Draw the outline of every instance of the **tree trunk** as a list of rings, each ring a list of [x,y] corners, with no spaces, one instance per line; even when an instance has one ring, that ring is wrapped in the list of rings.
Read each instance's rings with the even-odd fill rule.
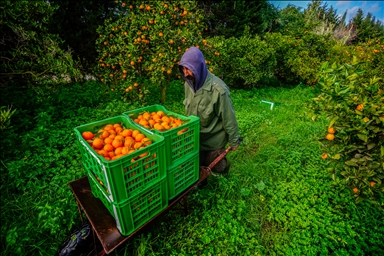
[[[161,103],[164,104],[166,99],[166,93],[167,85],[168,85],[167,83],[163,83],[161,86]]]

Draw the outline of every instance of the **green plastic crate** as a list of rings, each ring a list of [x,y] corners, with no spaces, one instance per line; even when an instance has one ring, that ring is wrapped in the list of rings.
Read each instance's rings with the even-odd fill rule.
[[[120,203],[112,203],[103,189],[99,186],[97,186],[98,183],[92,174],[88,173],[88,177],[92,193],[95,197],[100,199],[105,206],[116,221],[116,225],[118,229],[123,236],[128,236],[168,206],[167,179],[165,178],[152,185],[148,188]]]
[[[176,162],[175,165],[167,170],[168,186],[168,190],[169,200],[171,200],[182,192],[199,179],[199,174],[200,170],[199,163],[199,153],[197,153],[188,159],[181,162]]]
[[[162,132],[154,129],[150,130],[132,121],[133,124],[145,130],[154,132],[156,134],[163,136],[165,140],[166,160],[166,168],[170,167],[177,161],[188,159],[189,156],[199,151],[200,147],[200,119],[195,116],[189,116],[187,117],[167,110],[163,106],[159,105],[153,105],[145,107],[122,113],[126,116],[131,119],[137,118],[141,113],[146,112],[156,112],[161,110],[168,116],[172,116],[180,119],[186,122],[186,123],[178,127]],[[177,133],[185,129],[189,129],[186,131],[179,134]]]
[[[109,200],[115,203],[119,203],[138,193],[144,189],[159,181],[166,176],[164,138],[160,136],[134,126],[126,116],[117,116],[77,127],[75,128],[75,132],[78,138],[78,142],[82,157],[82,161],[84,166],[87,171],[96,176],[99,181],[103,184]],[[126,128],[137,129],[147,137],[151,139],[153,143],[144,148],[120,158],[110,161],[105,160],[102,156],[99,156],[85,140],[81,136],[82,132],[87,131],[95,131],[109,123],[120,123]],[[148,153],[148,155],[135,160],[133,159],[144,153]]]

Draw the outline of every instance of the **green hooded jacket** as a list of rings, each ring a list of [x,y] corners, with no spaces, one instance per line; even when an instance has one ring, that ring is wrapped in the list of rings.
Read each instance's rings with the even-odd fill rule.
[[[214,150],[226,147],[227,142],[232,147],[237,147],[239,138],[238,129],[238,125],[230,96],[229,88],[227,86],[222,80],[208,71],[205,81],[201,88],[195,93],[191,86],[186,81],[184,85],[185,98],[183,103],[185,107],[185,111],[186,115],[194,115],[200,117],[200,150]]]

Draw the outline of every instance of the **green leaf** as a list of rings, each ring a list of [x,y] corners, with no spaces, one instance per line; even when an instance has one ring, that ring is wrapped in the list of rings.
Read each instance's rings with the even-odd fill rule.
[[[329,124],[328,128],[332,127],[338,118],[338,116],[334,116],[336,117],[333,117]]]
[[[346,164],[350,166],[356,166],[357,168],[358,164],[354,161],[348,160],[350,161],[345,161],[345,165]]]
[[[338,160],[340,159],[340,154],[335,154],[337,155],[332,156],[333,159]]]
[[[375,143],[371,143],[367,145],[367,149],[370,150],[376,146],[376,144]]]
[[[262,181],[260,181],[260,182],[254,185],[253,185],[257,190],[261,191],[265,189],[265,183]]]
[[[368,138],[367,135],[361,134],[357,134],[357,135],[359,138],[360,139],[364,141],[365,142],[367,142]]]

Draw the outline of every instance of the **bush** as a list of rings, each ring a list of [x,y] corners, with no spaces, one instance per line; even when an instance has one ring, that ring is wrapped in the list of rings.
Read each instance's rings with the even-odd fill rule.
[[[48,22],[58,8],[42,0],[36,1],[18,1],[2,1],[2,15],[1,30],[4,34],[2,43],[5,44],[2,50],[1,57],[1,81],[2,85],[9,84],[23,84],[27,81],[28,85],[48,85],[60,83],[67,83],[72,80],[80,79],[80,73],[77,67],[77,63],[73,61],[71,53],[60,48],[61,39],[56,35],[48,33]]]
[[[343,63],[351,63],[354,55],[360,63],[360,68],[364,69],[365,71],[361,76],[363,79],[368,80],[374,76],[379,77],[383,77],[384,71],[384,45],[382,44],[382,40],[376,39],[378,40],[372,40],[365,43],[361,43],[349,47],[343,46],[336,44],[330,47],[328,56],[331,63],[336,62],[340,64]],[[379,83],[383,83],[384,81],[379,81]]]
[[[383,85],[381,78],[373,77],[368,80],[362,76],[364,71],[358,68],[362,65],[355,56],[351,64],[339,65],[335,63],[331,66],[327,62],[323,64],[319,82],[322,93],[314,98],[310,106],[317,115],[324,113],[329,120],[329,124],[323,137],[320,141],[324,148],[323,159],[330,159],[330,169],[333,179],[338,183],[344,185],[352,190],[358,203],[365,198],[376,200],[383,196],[384,188],[383,184],[384,174],[384,167],[383,163],[384,155],[384,108]]]
[[[301,82],[307,85],[314,85],[318,79],[318,70],[320,66],[328,57],[328,46],[333,45],[333,41],[329,40],[327,37],[310,33],[306,33],[302,36],[286,36],[279,33],[270,33],[265,36],[265,40],[270,47],[273,48],[276,53],[275,59],[277,63],[274,72],[277,77],[284,83],[291,84],[295,84]]]
[[[215,50],[214,55],[210,52],[206,55],[207,60],[211,60],[218,64],[213,64],[211,71],[223,78],[230,87],[237,88],[250,88],[260,86],[260,80],[265,77],[273,77],[273,69],[276,64],[274,49],[268,46],[267,42],[262,40],[257,36],[251,36],[250,33],[249,28],[246,28],[244,35],[239,38],[232,37],[227,39],[220,37],[214,37],[209,40],[212,44]]]

